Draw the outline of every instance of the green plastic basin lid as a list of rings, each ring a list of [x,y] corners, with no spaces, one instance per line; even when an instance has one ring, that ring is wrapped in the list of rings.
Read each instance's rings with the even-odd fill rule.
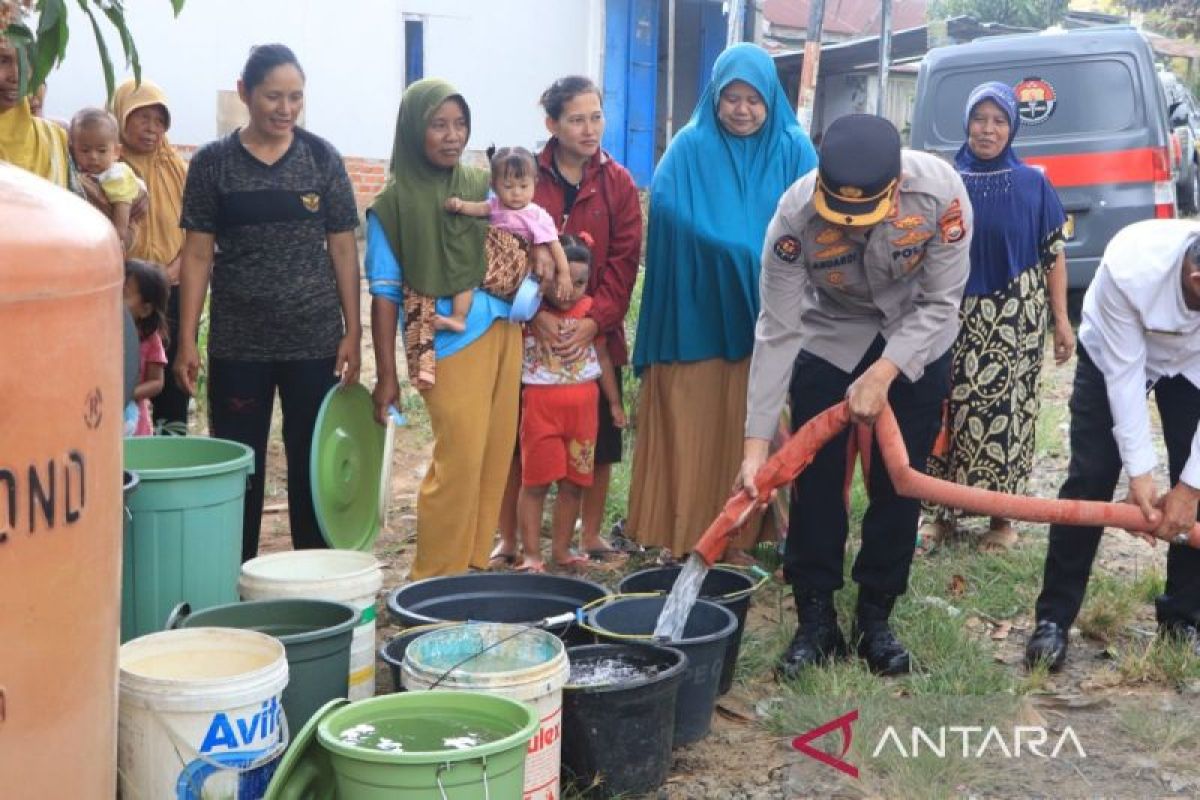
[[[299,732],[293,733],[291,742],[276,768],[263,800],[278,800],[306,789],[305,797],[332,796],[334,778],[327,754],[316,738],[319,721],[337,708],[350,702],[344,698],[337,698],[327,702],[314,713]],[[289,786],[299,769],[300,773],[299,780],[308,785]],[[312,762],[313,770],[300,770],[301,763]]]
[[[370,552],[379,531],[380,474],[384,462],[386,429],[374,421],[374,406],[370,393],[360,384],[356,383],[346,387],[334,386],[325,397],[317,417],[311,448],[310,479],[315,510],[323,538],[331,548]]]

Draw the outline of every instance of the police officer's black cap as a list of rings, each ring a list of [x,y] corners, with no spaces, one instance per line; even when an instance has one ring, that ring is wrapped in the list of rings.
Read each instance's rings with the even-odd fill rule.
[[[881,117],[865,114],[855,114],[841,117],[833,121],[825,131],[820,149],[817,187],[813,197],[816,210],[824,219],[841,225],[860,226],[875,225],[890,212],[892,192],[901,172],[901,140],[898,132],[892,123]]]

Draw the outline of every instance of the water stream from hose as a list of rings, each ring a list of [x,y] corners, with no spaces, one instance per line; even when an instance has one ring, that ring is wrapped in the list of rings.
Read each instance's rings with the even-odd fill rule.
[[[708,565],[700,555],[694,552],[688,558],[667,597],[654,629],[653,638],[670,642],[677,641],[683,637],[689,615],[699,595],[700,589],[709,569]]]

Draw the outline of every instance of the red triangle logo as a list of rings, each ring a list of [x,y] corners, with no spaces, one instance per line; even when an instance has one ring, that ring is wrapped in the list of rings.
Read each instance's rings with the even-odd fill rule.
[[[856,779],[860,776],[857,767],[843,760],[851,745],[853,736],[853,723],[858,720],[859,714],[857,709],[794,738],[791,747],[807,756],[836,769]],[[842,748],[839,756],[834,756],[813,747],[810,743],[835,730],[840,730],[842,734]]]

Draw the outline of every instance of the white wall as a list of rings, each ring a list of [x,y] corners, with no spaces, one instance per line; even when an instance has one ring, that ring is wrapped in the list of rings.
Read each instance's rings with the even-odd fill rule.
[[[138,0],[127,5],[130,28],[138,46],[144,75],[164,87],[172,103],[172,142],[198,145],[216,137],[217,91],[233,89],[251,44],[279,41],[293,48],[307,73],[306,127],[333,142],[346,155],[386,159],[390,155],[398,102],[404,88],[403,15],[425,16],[425,76],[446,78],[456,85],[471,104],[474,128],[470,147],[484,149],[488,144],[533,146],[546,138],[542,114],[535,102],[543,89],[562,74],[583,73],[598,81],[602,77],[603,0],[341,0],[189,0],[178,20],[173,18],[167,0]],[[70,4],[72,34],[65,62],[48,80],[47,115],[68,119],[81,106],[102,104],[105,86],[89,24],[75,4]],[[110,35],[110,49],[120,71],[120,44]]]

